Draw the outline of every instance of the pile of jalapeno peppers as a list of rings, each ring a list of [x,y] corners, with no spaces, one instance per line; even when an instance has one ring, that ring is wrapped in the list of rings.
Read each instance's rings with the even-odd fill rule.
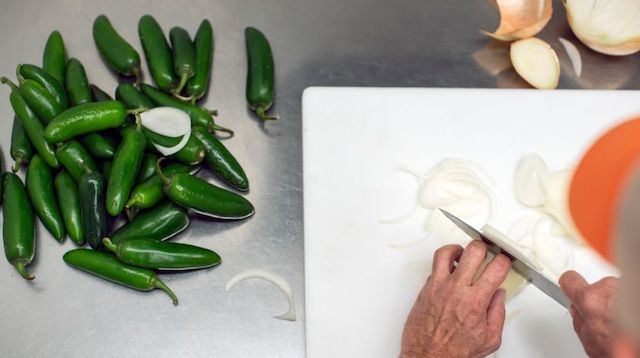
[[[207,20],[202,21],[193,40],[185,29],[176,26],[169,31],[169,42],[157,21],[149,15],[142,16],[138,24],[138,32],[154,86],[141,83],[141,59],[135,48],[118,34],[106,16],[100,14],[93,23],[93,38],[99,53],[106,63],[122,80],[115,90],[115,100],[107,93],[89,82],[86,68],[77,58],[68,58],[60,32],[52,32],[45,45],[42,66],[23,64],[17,65],[16,80],[1,76],[0,81],[10,88],[10,102],[14,112],[10,154],[14,161],[12,171],[3,173],[0,187],[4,210],[3,238],[6,258],[26,280],[36,277],[26,269],[34,257],[36,236],[35,221],[36,215],[55,239],[62,242],[67,235],[78,247],[87,244],[91,248],[77,248],[64,254],[63,259],[68,265],[114,282],[143,291],[161,288],[178,304],[177,296],[156,276],[159,271],[209,268],[219,264],[222,258],[211,250],[182,243],[164,242],[189,227],[190,211],[225,220],[246,219],[254,214],[254,206],[241,194],[249,191],[249,182],[240,164],[218,138],[219,133],[230,139],[234,132],[214,122],[216,113],[197,104],[208,90],[213,56],[213,29]],[[266,113],[273,104],[274,70],[272,53],[265,36],[255,28],[247,28],[245,34],[248,62],[246,96],[249,106],[261,120],[270,120],[278,117]],[[182,138],[169,137],[149,130],[141,125],[141,114],[153,108],[170,107],[180,110],[189,133]],[[228,188],[218,187],[194,175],[203,166],[211,170]],[[158,148],[174,147],[176,151],[165,157]],[[22,167],[26,167],[24,183],[18,174]],[[127,222],[116,229],[114,223],[123,218]]]

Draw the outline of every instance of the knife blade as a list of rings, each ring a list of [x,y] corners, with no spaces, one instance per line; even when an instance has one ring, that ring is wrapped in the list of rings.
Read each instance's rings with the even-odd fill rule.
[[[534,285],[544,293],[553,299],[567,309],[571,306],[571,302],[557,283],[544,275],[537,266],[520,253],[513,250],[508,250],[468,224],[447,211],[440,209],[440,211],[458,227],[470,237],[475,240],[481,240],[487,244],[489,251],[496,255],[501,253],[508,257],[512,262],[512,269]]]

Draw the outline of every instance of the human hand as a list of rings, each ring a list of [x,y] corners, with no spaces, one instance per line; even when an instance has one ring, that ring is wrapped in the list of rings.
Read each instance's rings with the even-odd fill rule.
[[[609,357],[619,332],[614,322],[614,296],[618,287],[618,279],[611,277],[604,278],[590,285],[581,275],[574,271],[567,271],[559,278],[559,284],[572,303],[570,310],[574,328],[587,354],[591,357]]]
[[[510,260],[504,255],[495,256],[474,283],[474,279],[487,254],[487,247],[482,241],[474,240],[464,249],[458,245],[447,245],[437,250],[434,255],[432,274],[421,291],[409,315],[403,332],[401,358],[428,357],[480,357],[485,356],[497,350],[501,344],[501,338],[505,317],[505,291],[498,288],[505,279],[511,266]],[[453,264],[459,260],[457,267]]]

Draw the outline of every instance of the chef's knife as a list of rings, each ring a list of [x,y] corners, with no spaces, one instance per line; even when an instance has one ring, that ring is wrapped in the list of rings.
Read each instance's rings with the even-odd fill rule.
[[[488,245],[488,250],[494,254],[502,253],[512,261],[512,269],[534,285],[543,292],[552,298],[567,309],[571,306],[571,302],[561,289],[557,283],[548,278],[531,264],[531,262],[521,255],[521,253],[511,250],[507,250],[474,228],[445,210],[440,209],[443,214],[448,218],[459,228],[474,240],[481,240]]]

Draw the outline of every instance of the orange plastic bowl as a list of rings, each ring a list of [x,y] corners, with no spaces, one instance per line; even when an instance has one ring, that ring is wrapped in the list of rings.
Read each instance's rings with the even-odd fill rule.
[[[635,118],[614,127],[601,136],[585,154],[579,163],[572,179],[569,191],[569,209],[575,226],[584,239],[609,261],[613,261],[613,254],[612,235],[615,223],[615,217],[618,204],[618,196],[626,183],[626,179],[635,164],[640,158],[640,118]]]

